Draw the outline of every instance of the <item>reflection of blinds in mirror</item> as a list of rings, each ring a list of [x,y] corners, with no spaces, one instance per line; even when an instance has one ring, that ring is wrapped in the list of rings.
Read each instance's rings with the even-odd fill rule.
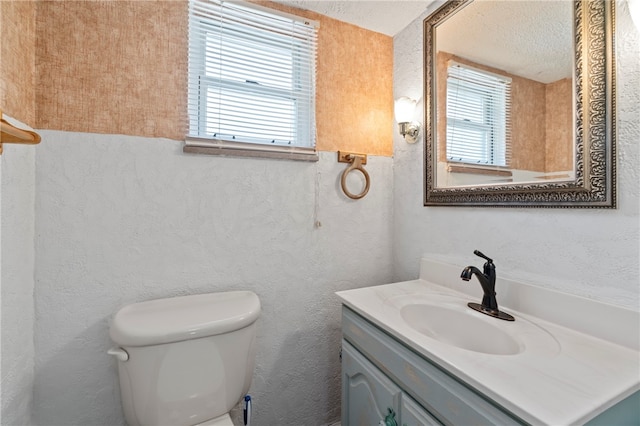
[[[446,109],[446,149],[447,161],[506,167],[510,167],[511,149],[510,115],[511,103],[511,78],[476,69],[451,61],[448,67]]]

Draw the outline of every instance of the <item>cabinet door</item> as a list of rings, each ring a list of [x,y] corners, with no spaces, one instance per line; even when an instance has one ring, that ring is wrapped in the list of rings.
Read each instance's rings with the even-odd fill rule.
[[[401,404],[400,418],[401,422],[401,426],[439,426],[442,424],[433,417],[421,406],[415,401],[407,395],[403,393]]]
[[[388,425],[393,425],[392,420],[397,422],[396,415],[400,410],[401,390],[352,346],[347,342],[343,340],[342,345],[342,426],[372,426],[385,425],[385,419]]]

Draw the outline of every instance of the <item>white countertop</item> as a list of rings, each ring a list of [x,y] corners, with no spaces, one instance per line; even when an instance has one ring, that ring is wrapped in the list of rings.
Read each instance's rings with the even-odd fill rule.
[[[560,293],[509,280],[498,280],[496,286],[499,308],[514,315],[519,326],[537,326],[553,337],[544,342],[545,348],[526,348],[523,352],[513,355],[494,355],[465,350],[430,338],[408,326],[393,303],[404,295],[414,298],[443,297],[479,302],[482,294],[476,278],[466,284],[459,277],[462,267],[423,260],[421,271],[421,279],[391,284],[337,292],[343,303],[430,360],[464,381],[525,421],[534,424],[564,425],[585,423],[640,389],[639,313],[590,300]],[[509,328],[509,322],[487,317]]]

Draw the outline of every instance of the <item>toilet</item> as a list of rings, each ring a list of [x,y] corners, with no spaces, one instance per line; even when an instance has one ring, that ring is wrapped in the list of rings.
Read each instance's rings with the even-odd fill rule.
[[[120,390],[125,418],[129,426],[233,426],[229,412],[248,392],[254,368],[256,324],[261,308],[257,295],[249,291],[232,291],[153,300],[129,305],[117,311],[110,329],[110,337],[117,346],[107,351],[118,359]]]

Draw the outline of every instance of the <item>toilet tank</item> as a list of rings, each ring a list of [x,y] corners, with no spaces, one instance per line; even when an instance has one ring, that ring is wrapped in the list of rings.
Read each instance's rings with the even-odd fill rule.
[[[111,339],[125,352],[120,352],[118,366],[123,409],[127,423],[131,426],[145,425],[195,425],[228,413],[241,399],[249,389],[255,361],[255,324],[260,312],[260,302],[255,293],[248,291],[233,291],[153,300],[125,306],[115,315],[110,331]]]

